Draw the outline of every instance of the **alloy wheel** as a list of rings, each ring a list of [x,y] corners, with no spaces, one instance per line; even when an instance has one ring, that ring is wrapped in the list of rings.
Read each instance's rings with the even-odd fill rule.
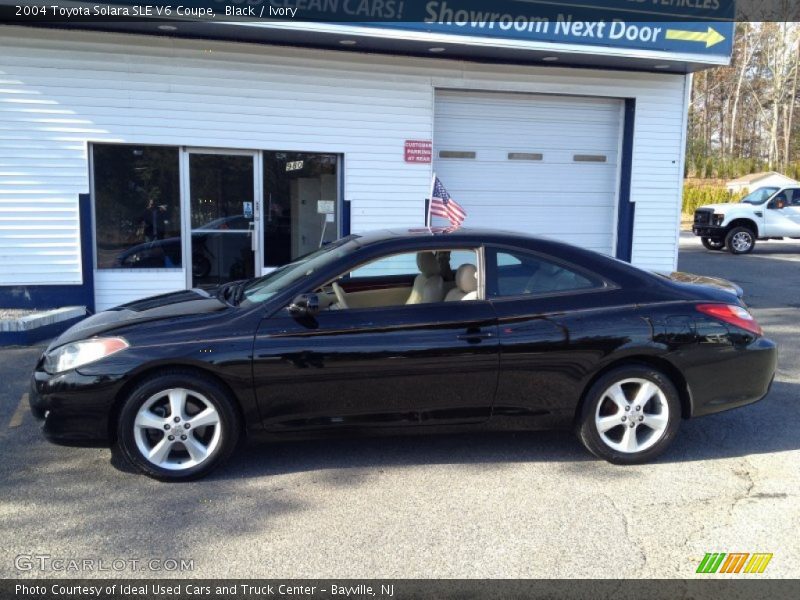
[[[600,437],[604,444],[620,453],[633,454],[642,452],[652,447],[665,435],[669,422],[669,407],[663,390],[655,383],[647,379],[639,378],[632,378],[619,381],[611,385],[602,395],[595,412],[595,426]]]
[[[185,388],[174,388],[161,391],[149,397],[138,410],[134,422],[134,440],[141,455],[151,464],[160,468],[175,471],[185,470],[202,464],[210,457],[221,441],[222,429],[219,413],[213,404],[201,393]]]
[[[748,251],[752,245],[753,242],[752,235],[744,231],[740,231],[733,236],[731,240],[731,244],[736,251],[744,253]]]

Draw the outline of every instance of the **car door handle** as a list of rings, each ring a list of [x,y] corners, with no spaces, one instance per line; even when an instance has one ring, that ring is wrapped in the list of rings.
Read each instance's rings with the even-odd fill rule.
[[[489,332],[475,332],[473,333],[468,333],[457,336],[458,340],[471,342],[476,343],[494,337],[493,333]]]

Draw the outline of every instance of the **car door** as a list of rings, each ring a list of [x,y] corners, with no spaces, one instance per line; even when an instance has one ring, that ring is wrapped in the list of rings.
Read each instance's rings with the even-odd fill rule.
[[[791,222],[791,232],[787,235],[794,238],[800,238],[800,189],[792,189],[792,196],[790,199],[790,204],[784,208],[788,218]]]
[[[765,212],[765,234],[769,237],[800,237],[800,204],[794,204],[800,200],[795,200],[800,194],[800,189],[794,188],[787,188],[775,195],[768,203]]]
[[[273,430],[374,426],[403,426],[425,424],[460,424],[481,422],[489,417],[497,383],[499,359],[496,317],[491,304],[483,299],[465,302],[434,302],[425,304],[380,306],[323,310],[313,317],[296,318],[285,308],[261,322],[256,336],[254,354],[254,379],[257,398],[265,426]],[[407,280],[400,272],[378,274],[373,285],[367,283],[369,272],[362,269],[352,290],[381,290],[381,281]]]
[[[609,352],[631,341],[631,333],[646,345],[653,334],[648,324],[633,312],[619,307],[627,303],[613,284],[575,265],[565,263],[558,258],[527,250],[489,247],[486,251],[486,292],[497,312],[500,340],[500,374],[493,416],[525,417],[544,427],[561,424],[572,416],[586,376],[591,373]]]

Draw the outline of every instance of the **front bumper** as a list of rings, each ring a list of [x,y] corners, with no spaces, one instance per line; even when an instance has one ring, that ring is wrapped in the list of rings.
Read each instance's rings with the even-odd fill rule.
[[[725,236],[725,228],[720,226],[706,225],[701,226],[692,226],[692,232],[697,236],[702,237],[706,237],[714,239],[723,239]]]
[[[40,364],[32,376],[29,402],[32,415],[39,420],[44,420],[42,430],[46,437],[54,442],[80,444],[108,444],[111,439],[110,418],[117,396],[122,384],[122,378],[114,376],[84,375],[77,371],[70,371],[56,375],[52,375],[42,370]]]

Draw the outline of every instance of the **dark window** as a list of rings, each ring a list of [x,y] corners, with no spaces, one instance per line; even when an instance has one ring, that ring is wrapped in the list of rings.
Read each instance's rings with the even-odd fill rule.
[[[338,238],[339,214],[338,155],[281,152],[264,152],[264,267],[281,266],[309,253]]]
[[[550,261],[536,254],[507,250],[487,249],[487,257],[489,276],[487,283],[488,295],[494,297],[507,297],[525,295],[539,295],[599,288],[603,285],[601,280],[554,261]]]
[[[786,191],[791,195],[790,202],[791,206],[800,206],[800,189],[791,189]]]
[[[227,155],[219,153],[207,154],[192,152],[189,157],[189,201],[191,232],[191,269],[193,286],[217,285],[230,281],[252,278],[255,274],[255,257],[253,247],[253,237],[255,229],[255,218],[254,159],[252,155]]]
[[[97,269],[127,268],[178,268],[182,267],[179,168],[179,150],[173,147],[94,144],[92,148]]]

